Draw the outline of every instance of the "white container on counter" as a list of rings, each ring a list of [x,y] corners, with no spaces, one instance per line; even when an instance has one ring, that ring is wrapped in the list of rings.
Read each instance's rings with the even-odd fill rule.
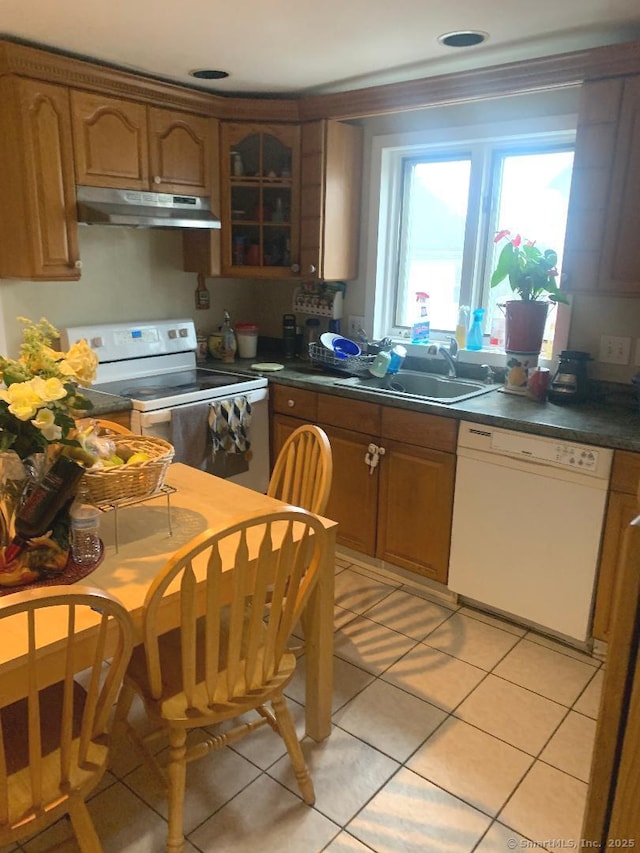
[[[235,327],[236,335],[238,346],[238,356],[243,359],[255,358],[257,353],[258,327],[256,324],[248,323],[238,323]]]

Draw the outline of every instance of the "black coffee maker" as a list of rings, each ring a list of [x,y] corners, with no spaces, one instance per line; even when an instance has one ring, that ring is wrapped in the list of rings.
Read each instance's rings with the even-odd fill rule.
[[[591,358],[590,353],[574,350],[565,350],[560,352],[558,368],[551,382],[547,398],[554,403],[577,403],[586,399],[588,392],[588,384],[587,365]]]

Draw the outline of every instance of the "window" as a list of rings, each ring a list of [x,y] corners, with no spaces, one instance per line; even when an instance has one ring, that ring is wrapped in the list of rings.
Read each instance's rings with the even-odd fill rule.
[[[457,133],[467,139],[401,144],[402,139],[393,138],[391,145],[379,137],[377,148],[380,156],[380,185],[374,335],[406,336],[409,330],[416,291],[428,292],[432,336],[453,336],[460,306],[484,307],[485,342],[500,342],[504,319],[500,305],[513,296],[507,281],[492,290],[489,283],[501,246],[493,243],[495,232],[506,228],[557,252],[561,263],[573,159],[573,117],[553,117],[542,130],[522,134],[506,122],[500,134],[493,130]],[[552,341],[556,312],[551,310],[545,339]]]

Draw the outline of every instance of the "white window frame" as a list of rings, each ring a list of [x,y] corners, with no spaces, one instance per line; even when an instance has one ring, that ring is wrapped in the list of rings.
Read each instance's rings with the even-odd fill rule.
[[[433,129],[425,132],[400,133],[373,137],[371,146],[369,220],[374,237],[369,242],[366,264],[365,309],[367,327],[372,329],[374,339],[388,335],[407,344],[406,334],[393,323],[395,309],[395,279],[398,266],[399,232],[401,212],[402,160],[408,156],[452,156],[466,154],[472,157],[472,172],[480,165],[482,176],[490,175],[493,151],[508,148],[510,153],[546,142],[559,145],[575,143],[577,115],[573,114],[546,116],[469,126]],[[468,268],[474,257],[478,259],[470,279],[461,283],[460,303],[476,307],[484,301],[482,292],[484,275],[481,263],[486,236],[489,232],[490,205],[482,202],[490,189],[472,179],[463,260],[463,265]],[[410,354],[422,354],[417,347],[413,353],[409,348]]]

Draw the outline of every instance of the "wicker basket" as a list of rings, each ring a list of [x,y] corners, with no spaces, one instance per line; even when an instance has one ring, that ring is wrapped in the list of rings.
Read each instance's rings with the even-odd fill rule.
[[[150,456],[148,460],[96,470],[89,470],[84,474],[83,482],[87,487],[89,498],[94,505],[106,504],[128,499],[146,497],[159,490],[163,484],[167,469],[174,456],[174,447],[168,442],[157,437],[130,435],[116,435],[112,437],[116,447],[116,454],[126,461],[134,453],[143,452]]]

